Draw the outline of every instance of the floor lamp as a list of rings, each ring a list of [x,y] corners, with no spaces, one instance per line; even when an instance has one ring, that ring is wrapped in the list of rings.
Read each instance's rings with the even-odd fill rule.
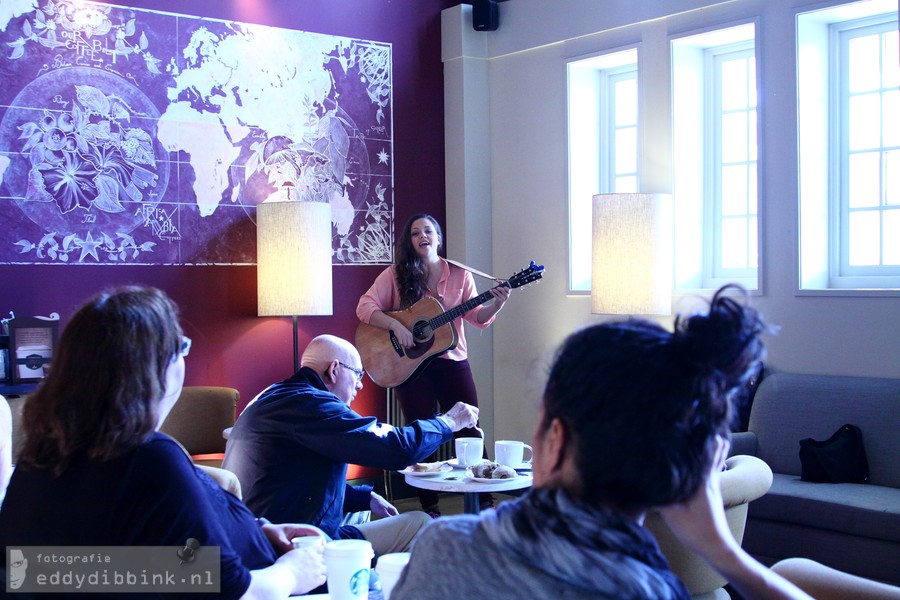
[[[305,201],[268,201],[257,205],[258,316],[291,316],[293,321],[294,373],[299,369],[299,359],[297,317],[307,315],[329,315],[333,314],[332,297],[331,207],[329,203]]]
[[[656,315],[670,315],[672,311],[673,265],[673,198],[667,194],[650,194],[622,193],[594,195],[592,209],[592,314]]]

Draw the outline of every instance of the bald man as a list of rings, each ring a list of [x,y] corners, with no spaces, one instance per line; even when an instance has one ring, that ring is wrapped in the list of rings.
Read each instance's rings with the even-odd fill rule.
[[[347,464],[351,463],[388,470],[398,470],[424,460],[457,431],[477,424],[478,408],[460,402],[445,414],[398,428],[356,413],[349,407],[362,385],[363,370],[359,353],[351,343],[335,336],[323,335],[312,340],[303,353],[300,370],[291,377],[267,388],[250,403],[238,418],[228,439],[223,467],[235,473],[240,481],[245,503],[257,515],[275,522],[309,523],[317,526],[334,539],[368,539],[377,555],[408,550],[416,534],[431,518],[424,512],[399,514],[395,507],[373,491],[371,486],[350,486],[346,484]],[[340,526],[344,513],[371,510],[375,520],[356,526]]]

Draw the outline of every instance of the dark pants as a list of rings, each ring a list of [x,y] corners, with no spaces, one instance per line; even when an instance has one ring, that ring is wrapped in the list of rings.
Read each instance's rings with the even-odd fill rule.
[[[434,416],[434,404],[436,400],[441,413],[446,412],[459,401],[478,407],[477,392],[468,360],[457,361],[441,358],[435,358],[411,380],[395,388],[397,398],[407,422],[423,419],[428,419]],[[438,505],[438,492],[419,489],[418,493],[421,504],[425,510]],[[454,433],[454,437],[475,437],[479,435],[473,428],[467,428]],[[491,502],[490,495],[484,493],[482,497],[485,502]]]

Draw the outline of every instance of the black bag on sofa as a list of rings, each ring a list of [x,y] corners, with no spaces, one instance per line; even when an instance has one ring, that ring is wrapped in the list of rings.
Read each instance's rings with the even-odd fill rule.
[[[862,439],[862,432],[858,426],[846,423],[827,440],[821,442],[808,437],[800,441],[801,480],[811,482],[840,483],[844,482],[857,483],[866,483],[869,477],[869,467]]]

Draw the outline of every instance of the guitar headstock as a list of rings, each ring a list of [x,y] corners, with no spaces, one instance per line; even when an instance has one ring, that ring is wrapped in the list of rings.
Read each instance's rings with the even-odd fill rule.
[[[542,278],[545,267],[542,265],[538,265],[533,261],[531,261],[529,266],[516,273],[508,279],[509,288],[514,289],[529,284]]]

